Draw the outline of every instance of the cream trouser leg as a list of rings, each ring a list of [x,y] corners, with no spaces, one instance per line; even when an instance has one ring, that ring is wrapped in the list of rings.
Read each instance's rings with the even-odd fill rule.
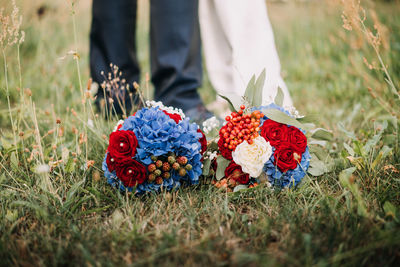
[[[245,89],[248,82],[254,74],[259,75],[264,68],[266,69],[267,78],[265,84],[263,94],[263,102],[269,102],[273,100],[276,94],[278,85],[283,90],[284,94],[284,106],[292,106],[292,101],[290,95],[284,82],[280,74],[280,61],[276,50],[272,28],[268,18],[265,0],[199,0],[199,15],[202,41],[208,75],[212,84],[217,92],[222,95],[229,93],[234,93],[240,96],[244,94]]]

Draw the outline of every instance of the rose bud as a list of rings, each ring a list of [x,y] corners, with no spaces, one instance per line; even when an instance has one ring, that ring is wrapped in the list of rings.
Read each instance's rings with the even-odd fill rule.
[[[154,164],[150,164],[148,167],[148,171],[152,173],[153,172],[156,170],[156,165]]]
[[[170,171],[171,167],[169,163],[168,162],[164,162],[162,166],[162,170],[165,172],[166,172]]]
[[[164,172],[162,175],[163,178],[165,179],[169,179],[171,176],[169,172]]]
[[[155,162],[157,161],[157,157],[153,155],[152,157],[151,155],[151,159],[154,163]]]
[[[191,164],[187,164],[185,167],[186,170],[188,171],[192,170],[192,165]]]
[[[148,180],[149,182],[153,182],[156,178],[155,174],[151,173],[150,175],[149,173]]]
[[[187,174],[186,170],[184,168],[180,168],[178,174],[183,177],[184,176]]]
[[[175,162],[174,164],[173,162],[172,168],[177,171],[178,169],[179,171],[180,165],[178,162]]]
[[[170,164],[174,164],[176,161],[175,157],[171,155],[172,156],[168,156],[168,161]]]
[[[161,175],[161,170],[157,169],[154,171],[155,176],[157,177]]]
[[[157,168],[161,168],[163,164],[164,163],[160,160],[157,160],[155,164]]]
[[[188,161],[186,157],[182,156],[181,156],[177,158],[177,162],[181,165],[186,165]]]
[[[163,183],[163,179],[161,177],[157,177],[156,180],[157,185],[158,184],[162,184]]]

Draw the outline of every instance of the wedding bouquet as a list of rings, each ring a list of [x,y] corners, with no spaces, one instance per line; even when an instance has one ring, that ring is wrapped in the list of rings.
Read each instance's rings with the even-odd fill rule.
[[[181,110],[163,106],[161,102],[147,101],[146,106],[124,120],[119,122],[114,131],[110,134],[109,143],[102,167],[108,183],[122,191],[133,191],[139,194],[158,191],[162,188],[170,190],[179,188],[181,184],[193,185],[198,183],[202,170],[202,153],[206,150],[207,144],[206,138],[196,123],[190,123]]]
[[[310,128],[310,124],[302,124],[299,119],[298,112],[293,108],[282,108],[283,94],[280,88],[274,102],[267,105],[261,105],[263,81],[263,73],[255,83],[255,77],[250,82],[245,94],[240,100],[223,96],[228,102],[232,111],[231,115],[226,117],[224,125],[219,130],[216,144],[210,145],[205,158],[203,174],[214,177],[213,184],[220,188],[224,188],[229,192],[256,186],[261,182],[266,182],[270,185],[281,188],[296,186],[305,177],[311,161],[311,156],[305,129]],[[319,129],[314,137],[326,135],[327,130]],[[211,152],[214,157],[207,157]],[[311,132],[315,134],[316,130]]]

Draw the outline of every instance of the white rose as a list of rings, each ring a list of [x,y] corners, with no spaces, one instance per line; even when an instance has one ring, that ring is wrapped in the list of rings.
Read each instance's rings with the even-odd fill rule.
[[[250,145],[247,141],[244,141],[236,147],[236,148],[232,153],[233,160],[242,167],[243,172],[248,173],[250,176],[255,178],[259,176],[262,172],[263,167],[266,161],[268,161],[272,154],[272,148],[269,142],[267,142],[263,137],[259,136],[257,138],[253,139],[254,143]]]

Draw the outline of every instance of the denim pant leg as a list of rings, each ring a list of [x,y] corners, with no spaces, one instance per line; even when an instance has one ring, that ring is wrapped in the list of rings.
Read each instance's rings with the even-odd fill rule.
[[[150,11],[151,21],[150,29],[151,51],[151,63],[152,81],[155,87],[155,100],[161,101],[165,104],[186,110],[202,104],[197,88],[201,87],[202,75],[201,42],[200,37],[198,17],[198,0],[151,0],[151,7]]]
[[[93,0],[92,13],[92,21],[90,35],[90,67],[91,75],[94,81],[100,84],[104,81],[104,77],[100,74],[103,70],[106,76],[108,72],[111,72],[110,63],[117,65],[122,73],[122,78],[124,78],[131,88],[134,81],[139,82],[140,71],[137,60],[136,53],[136,44],[135,32],[136,24],[137,0]],[[99,86],[98,95],[98,99],[104,98],[103,91]]]

